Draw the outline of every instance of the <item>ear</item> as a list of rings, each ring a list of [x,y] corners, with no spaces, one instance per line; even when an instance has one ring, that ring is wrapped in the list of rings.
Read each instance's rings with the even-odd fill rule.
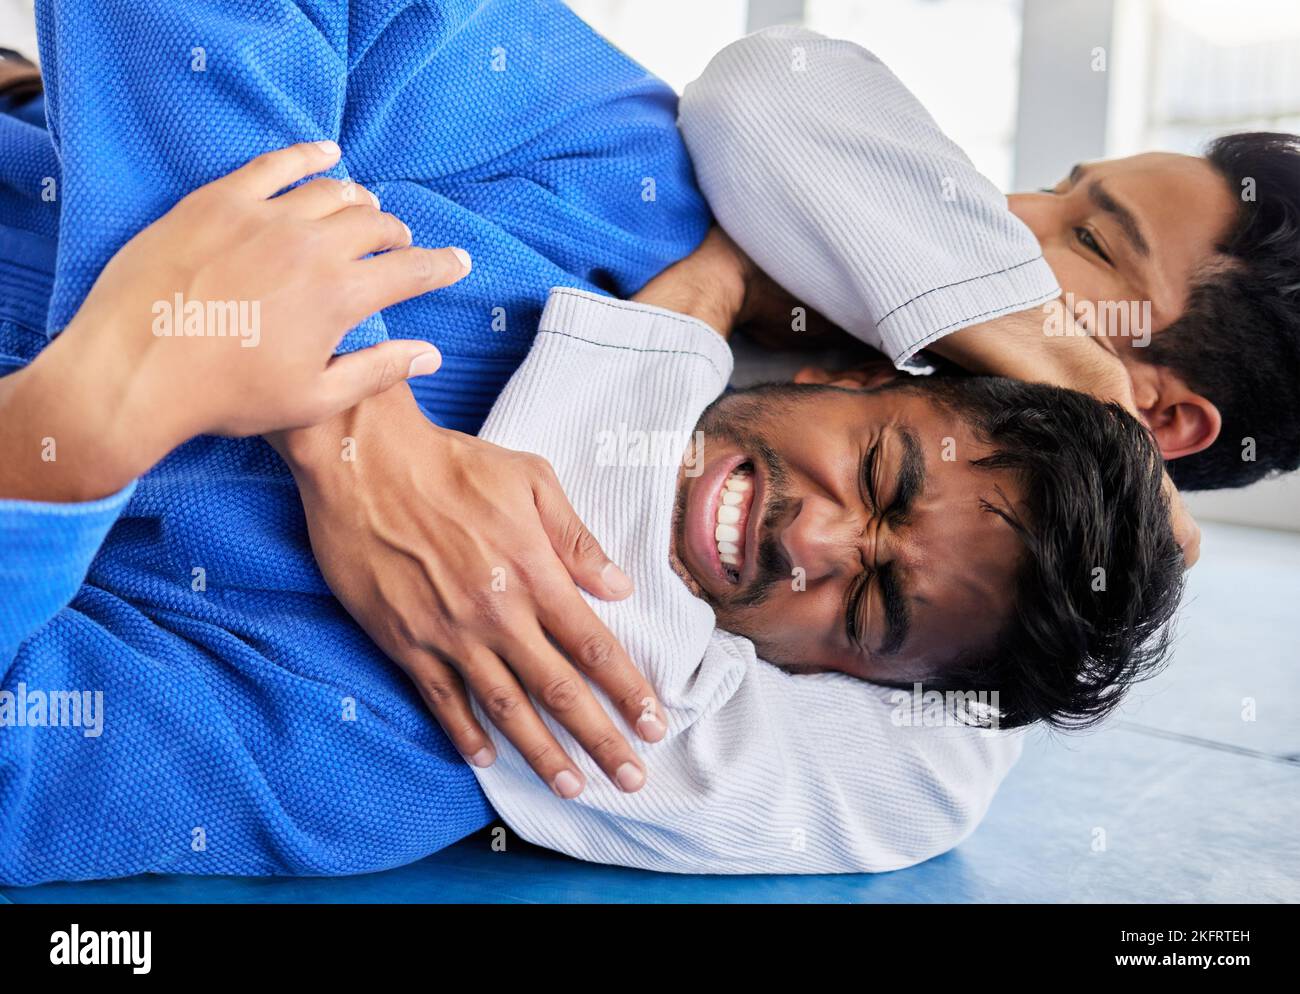
[[[871,389],[882,385],[902,375],[887,359],[873,359],[855,368],[837,371],[813,366],[804,367],[795,374],[793,382],[804,384],[820,384],[852,389]]]
[[[1220,412],[1212,402],[1192,389],[1168,367],[1138,363],[1129,366],[1137,407],[1156,440],[1163,457],[1169,461],[1207,449],[1218,438],[1222,423]]]

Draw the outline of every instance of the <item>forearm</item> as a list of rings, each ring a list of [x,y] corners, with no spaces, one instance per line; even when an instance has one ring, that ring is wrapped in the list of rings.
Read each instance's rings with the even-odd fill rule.
[[[1135,413],[1130,381],[1121,361],[1094,337],[1080,334],[1048,335],[1045,330],[1048,314],[1042,306],[961,329],[935,341],[928,348],[972,373],[1004,376],[1030,382],[1043,382],[1084,392],[1104,400],[1117,402]]]
[[[749,36],[725,48],[682,96],[680,125],[702,188],[718,221],[755,264],[804,305],[900,364],[952,330],[1055,298],[1060,290],[1031,232],[1009,212],[1005,198],[941,131],[914,96],[871,54],[860,47],[800,29],[775,28]]]
[[[170,447],[159,431],[167,420],[167,411],[154,411],[149,423],[134,417],[135,401],[130,381],[117,377],[127,358],[106,348],[82,356],[74,343],[58,338],[28,366],[0,380],[0,677],[20,646],[68,604],[76,594],[102,542],[131,496],[131,483]]]
[[[0,498],[58,503],[98,500],[122,489],[183,440],[177,410],[155,409],[142,394],[141,384],[128,356],[109,347],[114,338],[86,336],[79,342],[60,336],[26,367],[0,380]]]

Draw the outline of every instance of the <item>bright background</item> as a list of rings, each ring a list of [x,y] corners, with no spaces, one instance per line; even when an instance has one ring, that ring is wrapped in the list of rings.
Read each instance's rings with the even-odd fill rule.
[[[1053,185],[1074,162],[1156,148],[1194,153],[1217,133],[1260,128],[1300,131],[1300,0],[568,0],[570,6],[613,42],[678,89],[697,76],[717,49],[751,31],[777,23],[796,23],[864,44],[884,59],[988,177],[1007,191]],[[1238,492],[1192,496],[1198,517],[1300,530],[1300,473]],[[0,0],[0,45],[35,55],[32,0]]]

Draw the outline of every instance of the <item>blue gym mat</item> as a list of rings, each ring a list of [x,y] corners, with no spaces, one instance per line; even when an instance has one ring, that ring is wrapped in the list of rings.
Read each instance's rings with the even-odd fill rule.
[[[815,876],[686,877],[586,864],[527,845],[507,833],[506,852],[493,851],[490,829],[408,867],[358,877],[257,879],[148,876],[86,884],[57,884],[0,890],[0,900],[27,902],[464,902],[469,903],[622,902],[1291,902],[1300,901],[1300,664],[1296,595],[1300,588],[1300,535],[1207,524],[1200,563],[1192,572],[1174,661],[1164,675],[1140,687],[1104,729],[1083,736],[1034,734],[980,829],[957,850],[915,868],[881,875]]]

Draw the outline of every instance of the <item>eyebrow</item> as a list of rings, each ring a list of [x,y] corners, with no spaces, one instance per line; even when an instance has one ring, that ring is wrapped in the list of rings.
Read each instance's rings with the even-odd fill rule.
[[[1134,250],[1144,258],[1150,256],[1149,244],[1135,214],[1128,208],[1114,199],[1102,185],[1100,180],[1096,180],[1089,184],[1087,192],[1090,200],[1097,208],[1113,218]],[[1069,178],[1072,185],[1076,185],[1084,178],[1086,170],[1082,164],[1076,164],[1071,170]]]
[[[878,580],[885,615],[886,633],[877,655],[894,655],[903,647],[910,633],[910,608],[893,560],[879,569]],[[925,483],[925,467],[920,443],[915,433],[910,428],[900,427],[895,430],[903,446],[903,451],[894,498],[891,504],[890,513],[904,520],[923,491]]]
[[[896,488],[891,510],[896,516],[905,517],[922,492],[925,482],[925,473],[924,460],[920,443],[915,433],[908,427],[900,426],[895,430],[903,446],[903,451]]]

